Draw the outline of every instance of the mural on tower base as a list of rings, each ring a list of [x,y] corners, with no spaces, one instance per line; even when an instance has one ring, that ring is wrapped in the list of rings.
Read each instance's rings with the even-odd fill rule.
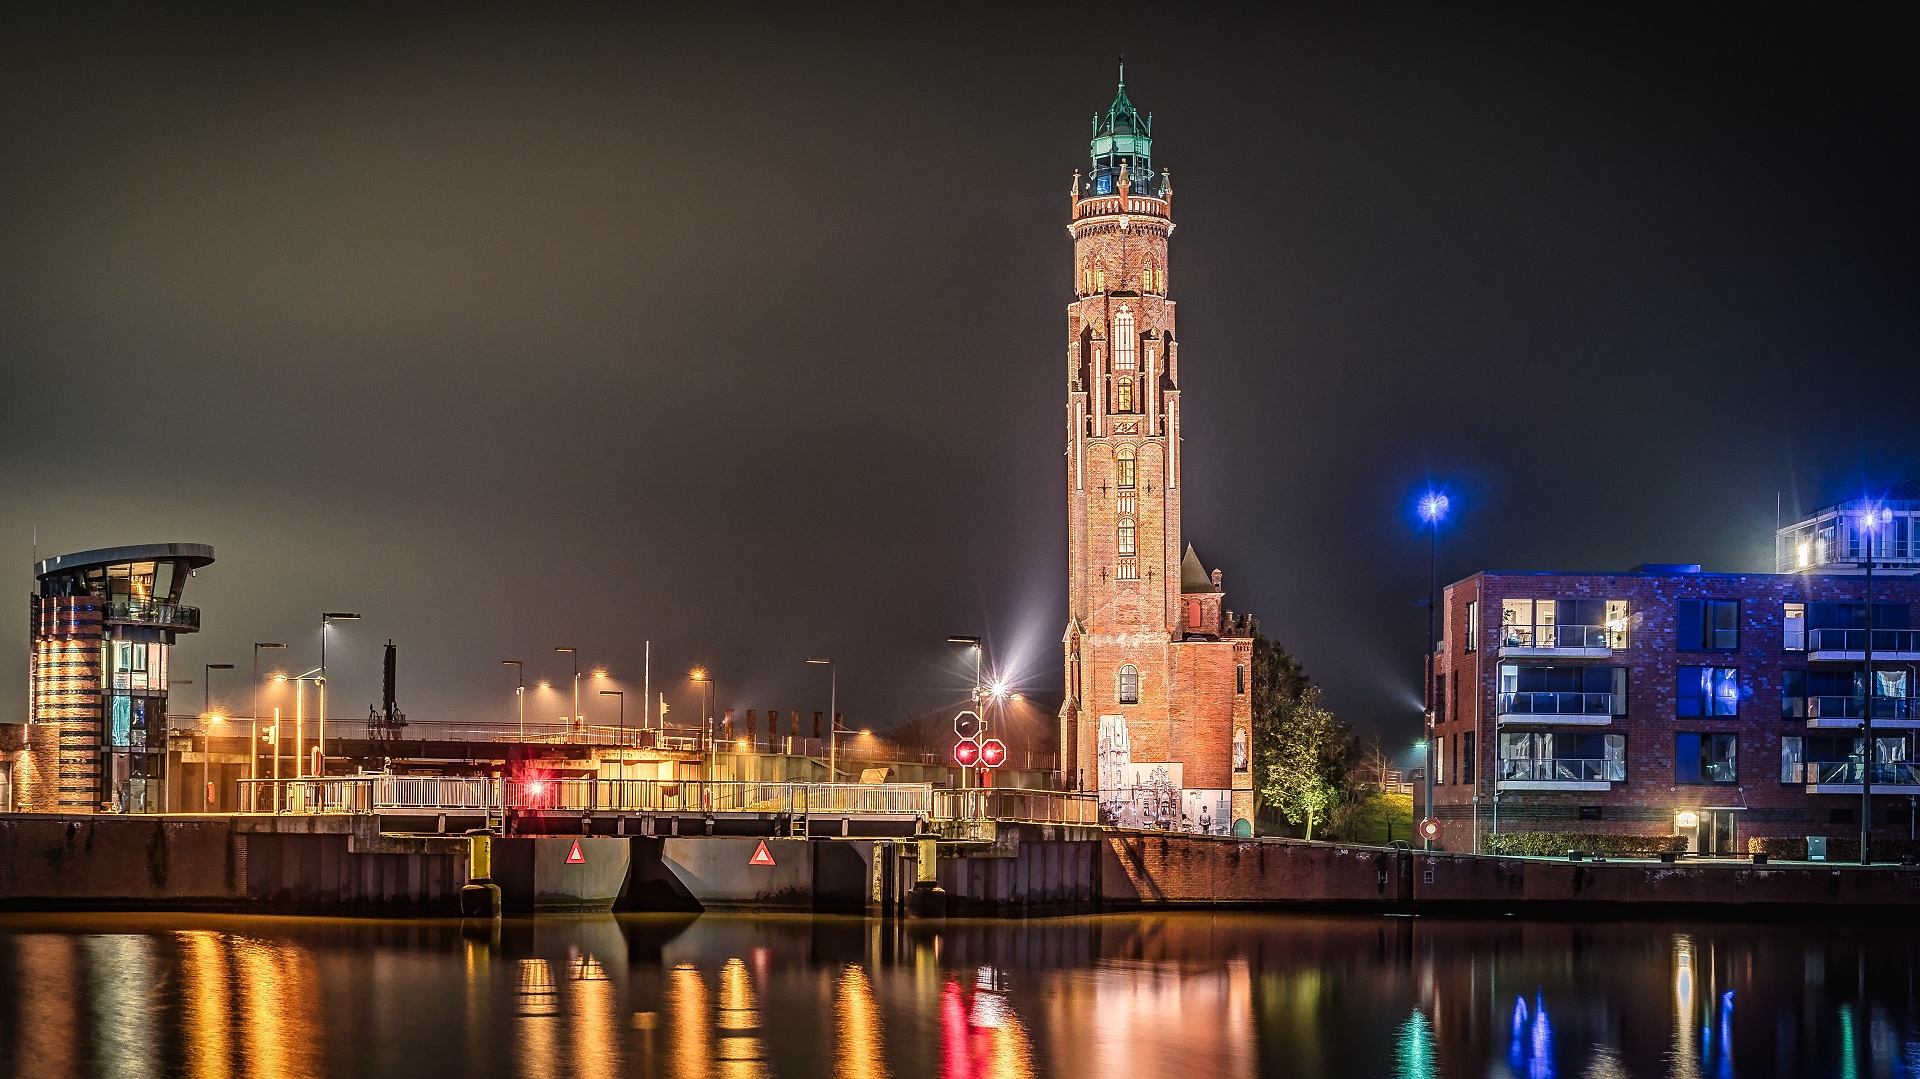
[[[1060,714],[1063,786],[1099,792],[1104,818],[1114,824],[1227,834],[1250,825],[1254,808],[1247,738],[1251,723],[1252,618],[1226,610],[1222,572],[1206,569],[1181,530],[1181,370],[1174,302],[1168,297],[1172,185],[1152,159],[1152,118],[1141,114],[1128,99],[1123,76],[1113,103],[1093,120],[1089,172],[1075,174],[1071,194],[1075,300],[1069,304],[1065,347],[1069,586],[1069,620],[1063,640],[1067,695]]]

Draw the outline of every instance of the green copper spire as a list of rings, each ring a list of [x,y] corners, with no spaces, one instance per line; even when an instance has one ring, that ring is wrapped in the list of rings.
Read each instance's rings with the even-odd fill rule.
[[[1124,75],[1124,58],[1121,58],[1116,95],[1108,109],[1093,118],[1090,151],[1092,165],[1090,180],[1093,195],[1116,194],[1122,167],[1126,169],[1130,190],[1137,193],[1152,193],[1154,174],[1151,158],[1151,113],[1143,117],[1127,96]]]

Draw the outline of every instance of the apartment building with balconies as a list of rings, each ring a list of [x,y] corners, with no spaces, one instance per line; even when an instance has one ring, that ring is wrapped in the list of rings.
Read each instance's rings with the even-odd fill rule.
[[[1888,491],[1885,499],[1856,499],[1824,507],[1776,529],[1776,572],[1851,575],[1865,573],[1867,550],[1872,552],[1875,575],[1920,575],[1920,481],[1904,481]],[[1865,516],[1870,508],[1883,517],[1869,528]]]
[[[1911,704],[1920,685],[1920,632],[1912,622],[1920,578],[1874,575],[1872,668],[1866,671],[1867,584],[1863,577],[1811,573],[1709,574],[1692,565],[1647,565],[1625,573],[1480,572],[1445,588],[1441,638],[1435,660],[1435,811],[1447,849],[1470,850],[1490,831],[1582,831],[1685,836],[1696,851],[1733,853],[1754,836],[1858,836],[1864,776],[1872,787],[1874,833],[1909,837],[1915,826],[1920,717]],[[1862,719],[1869,708],[1874,748],[1869,774]]]

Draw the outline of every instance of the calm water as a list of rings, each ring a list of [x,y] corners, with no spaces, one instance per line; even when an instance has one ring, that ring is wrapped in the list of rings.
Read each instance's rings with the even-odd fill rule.
[[[679,1079],[774,1077],[1275,1076],[1540,1077],[1906,1076],[1920,1069],[1920,1018],[1913,981],[1920,933],[1906,928],[1686,923],[1578,924],[1388,918],[1180,914],[901,928],[849,918],[609,916],[508,921],[493,935],[464,936],[459,923],[169,915],[0,916],[0,1074],[26,1076],[657,1076]]]

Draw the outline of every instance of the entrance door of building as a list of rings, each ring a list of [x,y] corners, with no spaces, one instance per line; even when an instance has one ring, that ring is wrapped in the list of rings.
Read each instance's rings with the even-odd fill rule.
[[[1703,855],[1722,856],[1733,856],[1736,852],[1735,810],[1716,810],[1701,810],[1698,814],[1699,819],[1696,850]]]

